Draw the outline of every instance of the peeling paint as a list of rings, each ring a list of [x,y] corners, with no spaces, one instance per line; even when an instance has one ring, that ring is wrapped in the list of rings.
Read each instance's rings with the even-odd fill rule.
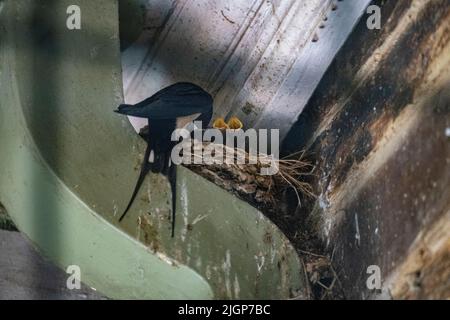
[[[188,218],[189,213],[188,198],[188,192],[185,179],[181,179],[181,189],[180,198],[182,214],[184,224],[185,228],[183,228],[181,234],[181,238],[183,242],[186,240],[187,229],[188,223],[189,225]]]
[[[209,216],[207,215],[199,215],[201,216],[197,216],[192,222],[191,225],[193,226],[204,219],[205,219]]]
[[[159,259],[172,266],[176,266],[177,265],[175,261],[166,255],[160,252],[156,252],[156,254]]]
[[[261,273],[263,267],[265,262],[265,256],[260,253],[259,255],[255,255],[256,264],[257,268],[257,272],[260,273]]]
[[[359,214],[355,213],[355,240],[358,247],[360,247],[360,244],[361,238],[359,226],[358,215]]]
[[[237,276],[238,275],[235,275],[234,284],[234,299],[239,299],[240,289],[239,280]]]
[[[231,257],[230,250],[227,250],[224,262],[222,266],[223,272],[224,270],[225,281],[225,285],[227,296],[230,298],[232,298],[231,282],[230,276],[231,266]]]

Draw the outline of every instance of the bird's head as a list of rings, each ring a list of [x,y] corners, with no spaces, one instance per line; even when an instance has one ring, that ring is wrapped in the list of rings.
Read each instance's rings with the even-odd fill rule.
[[[224,130],[225,130],[229,128],[227,124],[224,119],[225,118],[220,117],[214,120],[212,127],[215,129]]]
[[[242,129],[243,127],[243,123],[236,117],[234,116],[229,119],[228,124],[229,129],[236,130]]]

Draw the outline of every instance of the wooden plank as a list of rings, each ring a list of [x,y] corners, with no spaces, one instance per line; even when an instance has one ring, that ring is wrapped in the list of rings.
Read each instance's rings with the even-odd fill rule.
[[[450,197],[450,158],[449,139],[446,133],[450,124],[450,40],[448,34],[450,23],[450,3],[446,0],[418,0],[410,2],[387,2],[381,6],[382,30],[368,30],[364,20],[359,24],[338,55],[303,113],[286,140],[289,144],[290,153],[307,147],[316,166],[315,188],[319,195],[310,206],[314,208],[307,219],[333,258],[333,264],[347,299],[385,298],[390,295],[395,299],[444,299],[450,296],[448,276]],[[374,265],[380,267],[382,290],[367,288],[368,267]]]

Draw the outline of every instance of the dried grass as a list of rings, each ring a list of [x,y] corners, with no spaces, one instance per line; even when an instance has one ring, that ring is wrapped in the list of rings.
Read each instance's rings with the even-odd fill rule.
[[[190,150],[190,154],[184,154],[185,157],[191,157],[191,164],[185,166],[196,172],[228,190],[233,190],[239,193],[249,194],[253,195],[256,202],[262,202],[273,204],[276,202],[277,193],[282,189],[290,188],[294,190],[300,205],[301,203],[301,194],[305,197],[311,198],[315,197],[310,184],[304,179],[311,174],[313,167],[305,158],[304,150],[280,159],[274,159],[270,156],[266,154],[253,154],[241,149],[228,147],[230,146],[202,142],[196,142]],[[205,164],[209,160],[204,158],[204,151],[207,146],[209,150],[221,150],[223,156],[218,159],[222,160],[220,164]],[[264,175],[260,173],[263,168],[270,168],[270,166],[278,168],[278,172],[273,175]],[[231,161],[226,164],[225,157],[228,151]],[[201,149],[202,152],[194,152],[195,148]],[[195,159],[202,164],[194,164]],[[241,158],[241,163],[237,162]],[[213,152],[212,156],[216,156]]]

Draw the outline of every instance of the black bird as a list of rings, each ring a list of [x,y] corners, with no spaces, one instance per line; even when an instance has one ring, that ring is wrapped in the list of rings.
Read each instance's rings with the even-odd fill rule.
[[[171,141],[171,135],[176,128],[180,128],[191,121],[201,121],[203,126],[209,125],[212,115],[213,100],[210,94],[209,94],[200,87],[192,83],[180,82],[167,87],[159,91],[150,97],[134,105],[121,104],[115,112],[126,115],[145,118],[148,118],[148,125],[147,146],[139,177],[130,200],[119,221],[123,219],[130,208],[148,172],[160,173],[164,175],[169,179],[172,195],[172,237],[174,236],[176,199],[176,167],[172,164],[170,159],[172,149],[176,145],[177,141]]]

